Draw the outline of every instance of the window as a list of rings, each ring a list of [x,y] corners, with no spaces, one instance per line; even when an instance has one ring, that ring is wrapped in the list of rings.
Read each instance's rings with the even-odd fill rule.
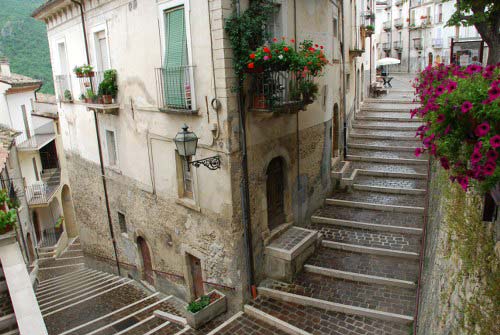
[[[437,21],[438,23],[442,23],[443,18],[442,16],[443,12],[442,14],[442,8],[443,8],[442,4],[439,4],[437,10],[438,10]]]
[[[116,145],[115,132],[111,130],[106,130],[105,137],[106,137],[106,141],[108,156],[108,165],[111,166],[116,166],[117,164],[117,149]]]
[[[339,18],[335,17],[333,19],[333,36],[334,38],[338,38],[338,19]]]
[[[350,89],[350,74],[346,74],[346,91],[349,91]]]
[[[183,189],[183,197],[189,198],[192,199],[193,197],[193,187],[192,172],[188,167],[188,161],[190,161],[190,158],[182,159],[181,157],[182,165]]]
[[[127,228],[125,214],[119,211],[117,212],[118,216],[118,221],[121,233],[127,233]]]
[[[410,16],[410,25],[415,25],[415,10],[412,10]]]
[[[267,23],[266,24],[266,31],[271,39],[275,37],[279,39],[283,36],[283,26],[282,11],[282,7],[280,3],[275,3],[275,9],[274,11],[271,15]]]
[[[36,180],[37,181],[41,180],[40,179],[38,171],[37,163],[36,162],[36,158],[34,157],[33,156],[32,161],[33,167]]]
[[[100,31],[95,33],[94,35],[96,54],[96,61],[97,69],[101,71],[109,70],[109,56],[108,51],[106,34],[104,30]]]

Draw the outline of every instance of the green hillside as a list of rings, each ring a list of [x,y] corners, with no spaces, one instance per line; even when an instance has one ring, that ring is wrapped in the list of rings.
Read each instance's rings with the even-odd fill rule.
[[[44,84],[40,92],[49,93],[54,93],[54,89],[47,37],[46,27],[43,22],[37,21],[30,16],[33,10],[43,3],[46,0],[0,0],[0,55],[8,57],[11,65],[12,72],[43,80]]]

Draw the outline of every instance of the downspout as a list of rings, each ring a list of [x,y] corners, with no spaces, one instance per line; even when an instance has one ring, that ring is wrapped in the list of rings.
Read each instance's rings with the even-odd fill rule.
[[[298,224],[301,220],[301,201],[300,196],[301,192],[300,171],[300,145],[299,122],[299,115],[300,111],[297,111],[296,116],[296,149],[297,171],[297,218]],[[297,51],[297,42],[298,38],[297,33],[297,10],[296,8],[297,4],[296,0],[294,0],[294,47]]]
[[[118,274],[121,275],[120,264],[119,264],[117,248],[115,237],[112,225],[112,220],[106,181],[105,170],[103,162],[103,156],[101,144],[100,132],[97,114],[95,110],[93,112],[94,116],[94,120],[98,147],[101,175],[105,199],[106,209],[107,213],[108,225],[112,242]],[[87,64],[90,64],[90,59],[87,38],[85,20],[83,4],[75,0],[70,0],[74,3],[79,6],[81,15],[82,26],[83,34],[85,45],[85,50],[86,54]],[[90,86],[93,92],[93,83],[90,79]]]
[[[408,26],[408,62],[407,60],[408,66],[407,65],[408,70],[408,73],[410,73],[410,64],[411,46],[411,31],[410,26],[412,22],[411,21],[411,4],[409,1],[408,14],[408,19],[410,20]]]
[[[343,128],[343,137],[344,157],[344,161],[347,156],[347,118],[346,105],[347,101],[346,94],[346,75],[345,52],[345,35],[344,8],[344,4],[345,3],[341,2],[342,14],[342,26],[341,24],[342,32],[341,52],[342,62],[342,67],[343,75],[342,73],[343,99],[343,113],[344,117]]]
[[[241,76],[239,76],[238,103],[240,138],[240,145],[242,154],[241,161],[242,177],[240,185],[242,215],[244,230],[244,244],[248,283],[249,288],[253,298],[256,299],[257,295],[254,274],[254,267],[252,235],[251,227],[250,202],[248,180],[248,163],[247,150],[246,127],[246,117],[242,86],[243,82]],[[236,4],[237,16],[241,14],[240,0],[238,0]]]
[[[37,92],[39,92],[43,85],[43,81],[38,88],[34,91],[35,101],[38,101],[37,96]]]

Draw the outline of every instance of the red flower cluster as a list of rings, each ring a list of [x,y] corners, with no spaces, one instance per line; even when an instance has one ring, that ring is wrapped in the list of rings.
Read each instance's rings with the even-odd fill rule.
[[[500,154],[500,64],[483,67],[479,65],[471,65],[465,68],[454,65],[447,65],[441,64],[435,67],[427,67],[415,80],[416,93],[420,97],[421,107],[415,109],[410,112],[411,117],[418,116],[423,120],[424,124],[418,128],[416,135],[422,140],[422,147],[416,148],[415,153],[417,157],[427,151],[433,156],[438,158],[443,168],[450,171],[450,179],[459,183],[464,190],[468,189],[471,180],[475,180],[481,185],[490,188],[500,181],[500,165],[498,161]]]

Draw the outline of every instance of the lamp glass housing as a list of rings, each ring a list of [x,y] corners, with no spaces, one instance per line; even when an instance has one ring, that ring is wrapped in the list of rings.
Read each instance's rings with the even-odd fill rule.
[[[177,133],[174,139],[175,144],[179,155],[183,157],[190,157],[195,155],[197,148],[198,138],[194,132],[188,131],[188,126],[184,125],[181,132]]]

